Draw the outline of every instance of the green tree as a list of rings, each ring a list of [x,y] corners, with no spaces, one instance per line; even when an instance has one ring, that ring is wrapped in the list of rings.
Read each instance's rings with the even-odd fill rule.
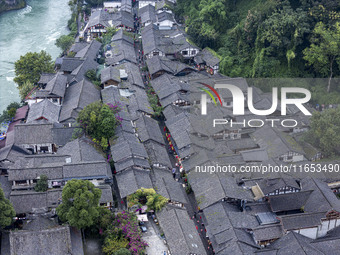
[[[111,40],[113,36],[116,32],[116,30],[117,29],[113,28],[110,27],[106,29],[106,33],[104,34],[102,39],[102,43],[104,46],[108,44],[110,44]]]
[[[331,82],[336,64],[339,69],[340,64],[340,22],[335,23],[335,25],[328,29],[324,24],[320,22],[316,26],[313,32],[313,35],[311,39],[312,43],[309,48],[307,48],[303,51],[304,55],[304,59],[307,61],[307,65],[313,66],[316,71],[320,74],[324,76],[328,76],[328,81],[327,92],[330,92]]]
[[[101,81],[99,77],[97,77],[96,70],[92,69],[90,70],[88,70],[85,75],[92,83],[99,87],[101,87]]]
[[[78,122],[85,130],[86,134],[97,140],[100,144],[104,144],[104,140],[102,138],[106,139],[106,141],[114,136],[115,132],[115,129],[119,123],[119,122],[115,116],[116,113],[118,113],[119,109],[118,107],[111,105],[110,106],[102,103],[98,101],[88,105],[80,112],[78,118]]]
[[[62,49],[62,50],[65,54],[67,51],[71,46],[74,42],[74,38],[71,36],[67,35],[63,35],[57,39],[55,45],[61,49]]]
[[[162,114],[163,108],[160,104],[159,101],[159,99],[153,88],[150,88],[147,92],[148,100],[150,104],[154,111],[153,117],[160,117]]]
[[[86,1],[90,6],[97,7],[101,5],[102,5],[104,0],[89,0],[87,1]]]
[[[111,212],[108,208],[103,207],[99,207],[98,209],[99,215],[98,220],[96,226],[97,226],[103,229],[107,228],[107,225],[108,227],[111,222],[112,224],[113,216]]]
[[[127,198],[129,207],[136,205],[142,206],[143,205],[147,205],[149,211],[150,210],[158,211],[160,210],[167,204],[168,200],[168,199],[164,197],[159,194],[157,194],[155,190],[151,188],[150,189],[146,189],[142,188],[143,189],[138,189],[135,193],[128,196]]]
[[[15,62],[15,76],[14,80],[20,87],[27,81],[33,84],[39,81],[41,73],[54,73],[54,64],[50,55],[44,51],[38,52],[40,53],[34,52],[29,52],[24,55],[20,57],[20,59]]]
[[[34,84],[29,81],[25,81],[22,86],[19,87],[19,93],[22,100],[24,100],[29,93],[35,88]]]
[[[311,143],[315,146],[321,149],[321,150],[325,156],[332,156],[336,154],[340,155],[340,108],[335,109],[329,109],[322,112],[314,112],[310,120],[310,129],[306,136],[306,140]]]
[[[34,188],[35,191],[39,192],[43,192],[47,191],[48,187],[48,177],[45,175],[41,175],[37,182],[36,186]]]
[[[119,250],[114,253],[114,255],[131,255],[131,253],[128,249],[124,248],[120,248]]]
[[[99,209],[98,211],[99,201],[102,193],[100,189],[95,187],[90,181],[86,180],[77,180],[73,179],[73,180],[68,181],[62,192],[62,202],[57,209],[57,213],[61,220],[67,222],[72,226],[76,227],[79,229],[83,229],[91,226],[95,223],[99,216]]]
[[[147,196],[147,202],[146,204],[148,208],[148,210],[160,211],[168,202],[168,199],[164,197],[157,193],[152,195]]]
[[[121,238],[120,239],[116,237],[114,238],[106,238],[104,242],[103,248],[103,252],[108,255],[116,255],[116,253],[122,249],[126,249],[126,248],[129,243],[129,242],[127,239]],[[130,254],[132,253],[127,253]]]
[[[9,200],[5,198],[5,195],[0,185],[0,228],[3,228],[8,226],[12,224],[13,220],[13,218],[16,215],[13,207]]]
[[[12,119],[14,116],[15,118],[16,110],[21,107],[21,104],[20,104],[16,102],[11,102],[13,103],[10,103],[0,116],[0,123],[7,121],[13,120]]]

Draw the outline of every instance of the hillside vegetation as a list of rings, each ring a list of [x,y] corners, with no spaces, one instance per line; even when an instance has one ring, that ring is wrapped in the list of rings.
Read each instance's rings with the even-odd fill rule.
[[[27,5],[26,4],[25,0],[0,0],[0,15],[3,12],[11,10],[14,10],[23,8]]]
[[[279,77],[328,78],[321,87],[312,88],[317,92],[317,97],[313,100],[318,103],[340,103],[340,88],[331,82],[333,77],[340,77],[340,2],[335,0],[293,0],[289,1],[265,0],[178,0],[176,11],[177,18],[186,25],[186,31],[194,42],[201,47],[210,47],[218,53],[222,59],[220,69],[223,74],[233,77],[248,77],[252,78],[265,77]],[[328,97],[328,92],[332,92],[332,98]]]

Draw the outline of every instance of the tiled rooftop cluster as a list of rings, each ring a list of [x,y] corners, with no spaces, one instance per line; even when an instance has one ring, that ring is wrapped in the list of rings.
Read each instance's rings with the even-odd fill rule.
[[[300,142],[300,137],[309,127],[309,118],[303,115],[294,107],[289,107],[286,118],[298,120],[299,125],[293,128],[275,127],[266,124],[262,127],[220,125],[212,126],[214,118],[242,123],[255,118],[246,106],[245,116],[234,116],[232,110],[233,96],[227,89],[216,89],[221,98],[221,106],[208,100],[207,115],[201,115],[202,87],[218,84],[232,84],[247,95],[249,86],[247,79],[226,77],[218,73],[220,59],[212,50],[199,48],[190,42],[181,25],[177,23],[171,10],[174,1],[139,0],[136,14],[131,1],[123,0],[103,4],[104,8],[93,10],[80,36],[85,40],[75,43],[69,50],[75,57],[63,57],[56,60],[56,74],[42,74],[37,87],[26,99],[28,105],[19,109],[9,128],[5,142],[0,142],[0,181],[7,197],[11,200],[17,213],[30,213],[45,209],[54,209],[60,203],[62,188],[69,179],[88,179],[102,190],[101,205],[112,206],[112,179],[116,179],[119,200],[124,203],[127,197],[142,188],[154,188],[160,194],[169,199],[169,204],[160,212],[156,213],[172,255],[195,254],[243,254],[339,254],[340,203],[333,191],[338,191],[340,186],[336,175],[292,176],[282,173],[264,175],[257,173],[226,174],[220,173],[199,173],[196,169],[216,165],[245,166],[302,164],[310,164],[321,157],[320,152],[311,146]],[[96,150],[91,141],[85,137],[71,140],[79,112],[88,105],[99,100],[106,104],[119,105],[121,124],[117,129],[115,137],[110,140],[110,149],[115,171],[112,173],[106,158]],[[181,172],[186,173],[198,207],[193,215],[190,203],[181,183],[174,179],[171,172],[175,162],[179,164]],[[272,103],[272,94],[253,87],[253,103],[256,110],[270,109]],[[30,231],[20,236],[10,236],[13,252],[31,241]],[[155,113],[149,101],[150,89],[157,95],[164,119],[154,117]],[[60,227],[50,230],[55,237],[64,236],[65,252],[70,250],[69,229]],[[48,176],[49,188],[48,192],[35,192],[33,188],[40,175]],[[106,33],[108,28],[118,29],[108,44],[104,45],[94,39]],[[100,76],[101,89],[84,76],[88,70],[95,70]],[[195,217],[201,217],[205,231],[199,233]],[[270,117],[282,121],[281,110],[279,106]],[[35,218],[32,225],[47,221],[41,218]],[[98,65],[98,59],[105,56],[105,65]],[[266,120],[266,116],[256,116],[257,122]],[[210,245],[208,250],[203,239],[208,239]],[[49,238],[41,237],[47,242]]]

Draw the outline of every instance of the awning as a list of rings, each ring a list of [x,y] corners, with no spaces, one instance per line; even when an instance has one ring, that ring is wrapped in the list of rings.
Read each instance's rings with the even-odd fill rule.
[[[147,222],[148,221],[147,214],[137,214],[138,221]]]

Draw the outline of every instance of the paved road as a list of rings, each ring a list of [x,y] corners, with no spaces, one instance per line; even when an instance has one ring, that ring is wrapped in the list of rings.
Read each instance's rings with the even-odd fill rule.
[[[148,222],[146,222],[146,226],[148,229],[147,233],[143,233],[143,240],[147,242],[149,245],[146,249],[146,255],[164,255],[164,251],[168,251],[168,249],[163,240],[160,236],[158,228],[156,224],[152,220]]]

